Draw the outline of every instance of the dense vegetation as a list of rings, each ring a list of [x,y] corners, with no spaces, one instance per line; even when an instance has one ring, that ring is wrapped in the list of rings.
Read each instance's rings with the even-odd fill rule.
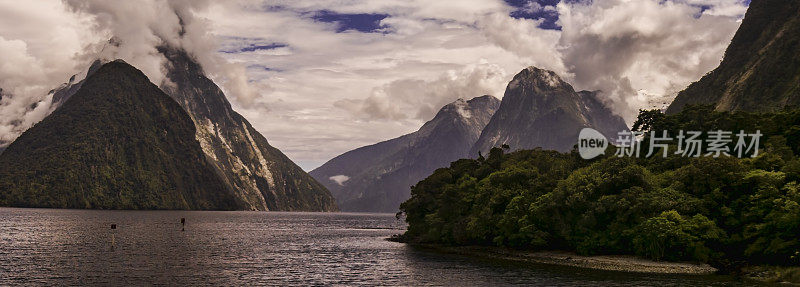
[[[182,108],[148,80],[144,74],[124,62],[116,61],[104,65],[86,81],[79,91],[52,114],[25,132],[0,155],[0,206],[113,209],[233,209],[238,206],[234,197],[207,161],[195,136],[195,128],[190,118]]]
[[[489,245],[528,249],[549,249],[572,250],[584,255],[601,254],[633,254],[657,260],[687,260],[707,262],[724,269],[750,264],[800,265],[800,158],[800,110],[787,110],[766,114],[718,112],[707,106],[690,106],[679,114],[665,115],[657,111],[642,111],[634,130],[669,130],[673,136],[680,130],[708,131],[712,130],[749,131],[760,130],[763,134],[758,157],[741,159],[727,156],[694,158],[677,155],[635,158],[614,156],[615,147],[610,147],[605,156],[592,160],[582,160],[576,152],[564,153],[535,149],[506,154],[503,149],[494,148],[486,158],[460,160],[435,172],[412,188],[412,198],[400,206],[410,226],[402,238],[406,241],[455,245]],[[669,150],[677,150],[674,141]]]

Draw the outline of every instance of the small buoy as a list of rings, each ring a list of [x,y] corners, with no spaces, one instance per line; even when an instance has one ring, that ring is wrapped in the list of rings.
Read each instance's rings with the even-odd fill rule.
[[[111,224],[112,235],[111,250],[113,251],[115,247],[115,232],[112,231],[115,230],[116,230],[116,224]]]

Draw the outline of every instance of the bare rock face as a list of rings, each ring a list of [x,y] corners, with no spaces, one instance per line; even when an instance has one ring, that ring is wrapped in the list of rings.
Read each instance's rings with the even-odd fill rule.
[[[170,66],[167,77],[172,83],[161,86],[163,90],[174,99],[187,111],[197,127],[197,138],[210,162],[215,166],[219,174],[238,196],[245,205],[240,208],[251,210],[295,211],[338,211],[335,201],[328,190],[293,162],[280,151],[269,144],[265,137],[255,130],[246,119],[234,111],[222,91],[213,81],[206,77],[200,65],[185,51],[161,47],[160,51],[168,59]]]
[[[435,169],[445,167],[451,162],[469,156],[469,150],[500,104],[498,100],[491,96],[482,96],[467,101],[460,99],[443,107],[434,118],[426,123],[416,132],[383,142],[353,150],[336,157],[309,173],[335,194],[341,210],[352,211],[397,212],[400,204],[410,197],[410,187],[431,174]]]
[[[507,145],[513,150],[540,148],[565,152],[571,150],[576,143],[580,130],[586,127],[594,128],[610,139],[615,139],[618,132],[628,129],[623,119],[614,114],[597,99],[598,92],[583,91],[577,92],[552,71],[529,67],[517,74],[507,87],[502,103],[470,151],[470,157],[477,157],[479,152],[485,154],[492,148]]]
[[[713,105],[717,110],[732,111],[740,110],[755,112],[766,112],[778,110],[788,106],[800,106],[800,42],[800,2],[780,0],[754,0],[750,5],[742,23],[726,51],[724,58],[719,67],[709,73],[680,93],[669,107],[666,113],[677,113],[687,104]]]

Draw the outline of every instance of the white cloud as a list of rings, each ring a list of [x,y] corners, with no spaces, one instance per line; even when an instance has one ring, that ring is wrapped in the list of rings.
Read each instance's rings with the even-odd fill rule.
[[[337,175],[329,177],[329,179],[335,182],[341,186],[344,186],[344,183],[350,179],[350,177],[345,175]]]
[[[566,74],[567,70],[563,63],[562,56],[558,49],[559,38],[561,33],[558,31],[541,29],[537,27],[540,22],[526,19],[515,19],[506,15],[494,13],[483,17],[478,22],[478,26],[481,32],[490,42],[519,57],[518,62],[526,66],[520,66],[514,72],[531,65],[550,70],[560,74]]]
[[[87,41],[93,37],[92,33],[84,31],[87,20],[68,12],[58,1],[14,1],[0,0],[0,87],[3,91],[4,95],[0,101],[0,146],[4,146],[12,141],[25,130],[49,114],[51,98],[47,91],[56,87],[78,71],[79,62]]]
[[[485,63],[470,65],[459,71],[450,70],[434,80],[414,79],[404,79],[396,80],[374,89],[369,97],[365,99],[347,99],[334,102],[334,106],[347,110],[365,119],[387,119],[396,120],[407,119],[428,120],[432,119],[441,107],[459,98],[468,99],[482,95],[490,95],[501,96],[508,77],[505,72],[499,66]]]
[[[195,14],[206,9],[209,1],[191,0],[153,0],[145,1],[65,0],[66,4],[75,12],[90,18],[94,21],[94,28],[98,34],[105,35],[106,39],[113,37],[119,45],[105,45],[103,50],[98,52],[98,57],[108,59],[122,59],[143,71],[151,81],[159,85],[164,83],[166,71],[166,58],[157,51],[158,46],[167,45],[177,48],[183,48],[197,59],[211,78],[215,80],[234,99],[245,105],[251,104],[258,95],[250,85],[243,65],[225,61],[216,52],[218,45],[216,39],[209,34],[209,24],[206,20],[197,18]]]
[[[640,108],[650,108],[658,100],[663,101],[663,95],[673,95],[718,65],[729,42],[738,27],[737,17],[719,16],[699,14],[700,8],[686,3],[644,0],[597,0],[590,3],[559,4],[560,23],[563,27],[560,41],[564,61],[571,75],[571,81],[578,89],[603,90],[614,110],[631,122]],[[646,94],[659,95],[655,97],[641,96]]]

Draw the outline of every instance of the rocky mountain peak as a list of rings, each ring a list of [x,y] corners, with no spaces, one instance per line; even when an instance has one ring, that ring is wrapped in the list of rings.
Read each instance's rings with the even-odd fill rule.
[[[454,112],[456,116],[466,119],[470,118],[472,116],[468,109],[469,107],[467,101],[462,98],[460,98],[455,101],[447,105],[440,110],[452,113]]]
[[[533,67],[528,67],[517,74],[507,87],[502,102],[470,152],[472,158],[480,152],[487,153],[491,148],[507,144],[514,150],[540,148],[562,151],[569,151],[577,141],[577,135],[583,127],[594,127],[611,139],[617,132],[627,129],[624,120],[615,114],[597,99],[597,93],[588,91],[576,92],[571,85],[565,82],[554,72]]]
[[[489,95],[483,95],[485,96],[476,97],[467,101],[468,106],[475,109],[492,108],[496,110],[497,106],[500,104],[500,100],[493,96]]]
[[[524,69],[514,76],[513,80],[509,83],[508,88],[511,89],[516,89],[522,87],[528,87],[540,90],[559,89],[572,89],[572,87],[564,81],[553,71],[541,69],[533,66],[531,66]]]
[[[486,96],[477,97],[467,100],[460,98],[442,107],[435,118],[441,117],[458,118],[464,120],[468,120],[472,118],[474,112],[485,114],[485,111],[490,110],[495,111],[500,104],[500,100],[490,95],[484,95]]]

